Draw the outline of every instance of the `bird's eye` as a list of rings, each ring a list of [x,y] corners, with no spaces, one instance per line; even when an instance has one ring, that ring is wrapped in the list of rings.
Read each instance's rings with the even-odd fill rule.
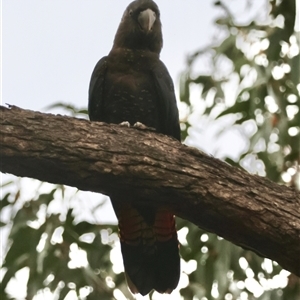
[[[132,16],[133,12],[131,9],[129,12],[129,16]]]

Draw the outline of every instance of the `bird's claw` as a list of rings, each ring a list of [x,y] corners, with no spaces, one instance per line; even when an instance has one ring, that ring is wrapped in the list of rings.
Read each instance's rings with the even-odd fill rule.
[[[140,122],[137,122],[132,126],[138,129],[153,131],[156,131],[156,129],[152,127],[149,127],[144,124]]]
[[[121,126],[130,127],[130,123],[128,121],[124,121],[119,124]]]
[[[133,127],[141,129],[147,129],[147,126],[140,122],[136,122],[133,126]]]

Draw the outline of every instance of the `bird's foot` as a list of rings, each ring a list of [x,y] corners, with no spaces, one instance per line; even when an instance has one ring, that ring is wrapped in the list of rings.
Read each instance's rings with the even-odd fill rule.
[[[148,127],[144,124],[140,122],[137,122],[132,126],[138,129],[153,131],[156,131],[155,128],[151,127]]]
[[[136,122],[133,126],[133,127],[141,129],[147,129],[147,126],[140,122]]]
[[[130,127],[130,123],[128,121],[124,121],[119,124],[119,125],[127,127]]]

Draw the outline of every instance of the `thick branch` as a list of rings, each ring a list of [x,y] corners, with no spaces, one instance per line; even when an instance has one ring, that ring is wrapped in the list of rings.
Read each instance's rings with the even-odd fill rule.
[[[92,123],[85,120],[24,110],[14,107],[10,109],[1,107],[1,171],[21,176],[36,178],[45,181],[73,186],[80,189],[103,193],[107,195],[124,194],[124,201],[130,198],[125,195],[134,195],[133,201],[144,201],[151,205],[166,204],[178,215],[209,231],[213,232],[243,247],[250,249],[263,256],[274,260],[295,274],[300,275],[300,244],[299,240],[300,224],[300,193],[292,189],[274,183],[265,178],[248,174],[243,170],[236,168],[167,137],[154,132],[101,123]]]

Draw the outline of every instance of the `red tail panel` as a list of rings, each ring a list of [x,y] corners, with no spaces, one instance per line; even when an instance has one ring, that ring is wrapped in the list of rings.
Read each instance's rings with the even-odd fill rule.
[[[151,208],[139,207],[128,205],[118,205],[114,204],[119,223],[119,230],[125,271],[129,287],[133,293],[139,293],[146,296],[153,288],[162,293],[171,293],[176,287],[178,283],[180,274],[180,261],[177,236],[174,215],[164,208],[155,210]]]

